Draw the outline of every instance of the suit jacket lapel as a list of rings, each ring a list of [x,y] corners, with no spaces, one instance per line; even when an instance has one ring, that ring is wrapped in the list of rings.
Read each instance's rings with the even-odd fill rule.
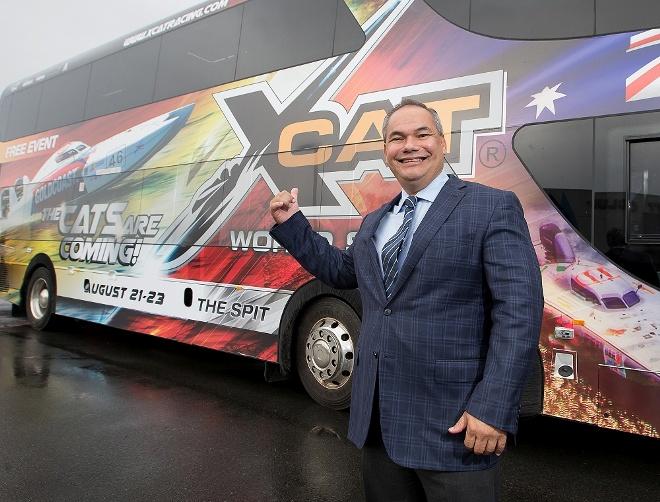
[[[375,283],[377,284],[376,288],[380,297],[383,302],[386,300],[382,272],[376,248],[373,241],[374,236],[382,219],[385,215],[400,199],[401,192],[395,198],[368,216],[363,229],[366,238],[368,242],[368,260],[371,265],[373,274],[376,278]]]
[[[444,223],[461,199],[465,194],[462,189],[467,185],[455,176],[450,176],[433,203],[415,232],[407,255],[391,292],[390,299],[396,295],[401,286],[405,282],[424,252],[433,237]]]

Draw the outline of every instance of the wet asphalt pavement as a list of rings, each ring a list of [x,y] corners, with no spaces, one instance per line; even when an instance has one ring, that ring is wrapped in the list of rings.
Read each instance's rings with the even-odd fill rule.
[[[0,501],[306,501],[362,501],[358,451],[346,439],[348,413],[324,409],[312,402],[296,382],[265,383],[260,362],[69,320],[61,322],[57,331],[39,333],[28,328],[25,319],[11,318],[8,304],[1,303],[0,314]],[[660,441],[542,417],[522,423],[517,442],[503,457],[503,501],[660,501]]]

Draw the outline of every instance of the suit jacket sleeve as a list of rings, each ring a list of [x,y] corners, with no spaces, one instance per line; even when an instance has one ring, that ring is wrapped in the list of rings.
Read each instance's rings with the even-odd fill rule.
[[[512,433],[516,432],[520,399],[525,380],[538,346],[543,307],[543,298],[539,265],[531,241],[521,206],[516,196],[510,192],[504,192],[503,199],[494,210],[485,235],[482,250],[483,267],[490,298],[490,332],[487,356],[482,380],[477,384],[469,400],[467,408],[468,413],[491,425]]]
[[[302,212],[298,211],[285,222],[274,226],[271,230],[271,235],[310,273],[332,287],[343,289],[352,289],[357,287],[357,281],[354,266],[352,247],[343,251],[329,244],[327,240],[313,230]]]

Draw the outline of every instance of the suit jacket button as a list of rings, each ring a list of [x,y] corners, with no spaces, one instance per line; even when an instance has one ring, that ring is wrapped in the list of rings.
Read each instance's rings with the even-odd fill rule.
[[[389,316],[391,313],[392,312],[391,309],[387,308],[384,311],[384,315],[387,316]]]
[[[378,356],[378,354],[375,350],[373,353],[374,358],[377,358]]]

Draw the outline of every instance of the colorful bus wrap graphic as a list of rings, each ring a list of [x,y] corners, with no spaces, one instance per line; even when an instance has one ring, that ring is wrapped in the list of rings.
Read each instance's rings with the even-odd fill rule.
[[[544,413],[657,437],[660,424],[660,292],[617,267],[589,245],[555,208],[514,152],[515,134],[525,124],[655,110],[660,107],[660,83],[657,30],[551,42],[498,40],[469,33],[441,18],[422,1],[413,1],[347,2],[366,33],[365,45],[355,52],[186,95],[3,144],[1,154],[3,260],[10,278],[6,297],[16,300],[26,264],[36,252],[47,254],[56,265],[58,313],[271,361],[279,359],[277,337],[283,312],[292,294],[312,278],[270,237],[269,199],[278,191],[300,186],[300,206],[315,228],[341,249],[350,245],[363,216],[392,198],[400,189],[382,159],[381,125],[387,110],[406,96],[420,100],[440,113],[448,146],[446,170],[464,178],[515,192],[522,202],[542,272],[546,307],[540,346],[545,375]],[[557,337],[557,327],[573,329],[573,338]]]

